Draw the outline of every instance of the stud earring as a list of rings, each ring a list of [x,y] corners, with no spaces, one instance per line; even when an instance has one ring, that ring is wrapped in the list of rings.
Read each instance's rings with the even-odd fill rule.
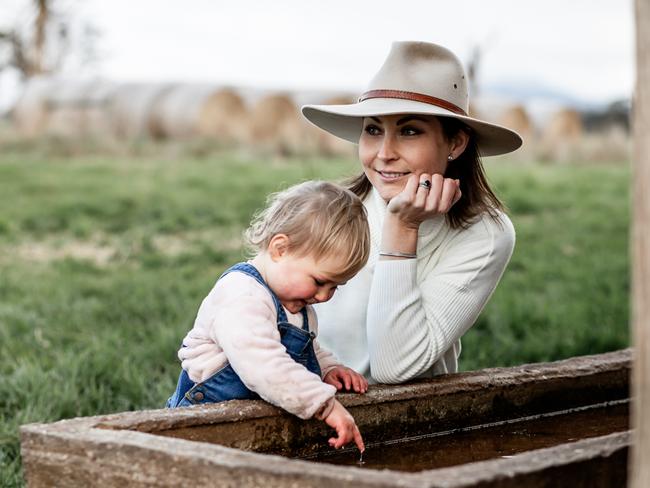
[[[448,161],[452,161],[454,159],[452,155],[451,154],[447,157]]]

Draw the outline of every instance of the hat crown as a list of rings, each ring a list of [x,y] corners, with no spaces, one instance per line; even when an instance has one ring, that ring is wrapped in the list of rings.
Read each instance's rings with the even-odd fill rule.
[[[469,104],[468,81],[462,63],[452,52],[442,46],[425,42],[402,41],[394,42],[384,63],[356,103],[335,105],[306,105],[302,107],[303,114],[310,122],[336,136],[357,144],[362,134],[364,118],[400,114],[420,114],[458,119],[467,127],[474,139],[482,156],[504,154],[515,150],[523,144],[521,137],[510,129],[477,118],[468,113]]]
[[[393,42],[388,56],[380,69],[369,84],[367,90],[397,90],[421,94],[444,100],[463,109],[467,114],[469,103],[469,98],[467,78],[462,63],[452,52],[441,46],[432,43],[407,41]]]

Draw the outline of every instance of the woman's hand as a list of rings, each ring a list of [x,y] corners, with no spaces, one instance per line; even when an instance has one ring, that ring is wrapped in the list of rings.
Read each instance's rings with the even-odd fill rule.
[[[324,420],[329,426],[335,429],[337,433],[337,437],[333,437],[328,440],[329,445],[337,449],[344,446],[353,440],[362,453],[365,449],[363,440],[359,430],[351,414],[336,400],[334,400],[334,406],[327,417]]]
[[[344,389],[348,391],[352,390],[358,393],[365,393],[368,388],[368,383],[364,376],[363,376],[351,369],[344,366],[337,366],[329,371],[324,378],[323,381],[328,384],[335,386],[339,391]]]
[[[458,179],[445,178],[439,174],[430,175],[423,173],[419,175],[411,174],[403,190],[388,203],[387,211],[393,216],[397,218],[404,227],[417,230],[423,221],[448,212],[451,208],[461,197],[460,185]],[[430,188],[426,188],[425,182],[430,182]]]

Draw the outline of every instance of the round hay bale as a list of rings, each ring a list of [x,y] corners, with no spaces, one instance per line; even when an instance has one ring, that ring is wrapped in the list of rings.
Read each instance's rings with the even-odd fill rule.
[[[158,99],[174,86],[169,84],[126,83],[118,86],[112,93],[108,101],[108,112],[114,134],[120,138],[135,139],[149,136],[149,123],[152,107]]]
[[[235,144],[244,143],[248,138],[248,111],[244,100],[233,89],[223,88],[206,97],[198,114],[198,132],[201,136],[213,138],[226,144]]]
[[[294,154],[305,149],[305,139],[307,135],[306,127],[295,105],[289,96],[281,94],[275,94],[263,98],[256,104],[251,113],[250,121],[249,144],[282,154]]]
[[[309,142],[320,155],[329,156],[353,157],[357,151],[357,146],[347,141],[339,138],[319,128],[302,118],[309,136]],[[322,102],[318,102],[319,104],[336,105],[351,104],[357,101],[351,96],[345,96],[341,95],[328,98]]]
[[[524,139],[531,138],[533,131],[533,126],[530,118],[525,108],[521,105],[514,105],[505,110],[498,120],[498,124],[504,126],[513,130],[520,134]]]
[[[565,108],[556,112],[550,119],[545,128],[542,139],[541,150],[541,157],[552,161],[561,162],[581,158],[579,147],[583,138],[583,128],[580,116],[576,110]]]
[[[207,85],[186,84],[176,86],[157,99],[151,110],[149,126],[149,131],[154,137],[161,138],[179,139],[197,137],[208,137],[227,144],[231,143],[242,142],[246,139],[247,121],[246,107],[242,99],[233,90]]]
[[[34,137],[42,134],[47,124],[47,119],[49,114],[47,104],[47,98],[50,93],[58,82],[53,78],[37,77],[29,80],[26,84],[22,93],[12,109],[12,116],[13,122],[19,134],[28,137]]]
[[[583,132],[583,128],[580,116],[576,110],[568,108],[564,108],[555,113],[551,118],[546,127],[544,133],[544,140],[549,143],[558,142],[562,143],[571,142],[576,142],[581,139]]]
[[[46,104],[48,115],[45,132],[50,135],[71,139],[72,138],[79,138],[85,133],[84,120],[84,113],[87,109],[87,101],[85,97],[93,82],[84,81],[64,80],[55,85],[51,91],[47,94]]]
[[[183,84],[172,87],[159,97],[151,107],[148,126],[149,134],[156,139],[183,139],[198,135],[198,116],[204,101],[207,96],[206,91],[211,92],[214,88],[206,88],[201,86],[189,84]]]
[[[87,88],[84,98],[86,102],[83,112],[83,131],[85,135],[100,139],[111,139],[115,136],[112,122],[109,111],[109,106],[113,95],[117,89],[117,85],[111,82],[101,80],[97,80],[90,83]]]

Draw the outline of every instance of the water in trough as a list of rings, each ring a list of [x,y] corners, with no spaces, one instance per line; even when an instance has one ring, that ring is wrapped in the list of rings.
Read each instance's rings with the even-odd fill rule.
[[[458,465],[502,457],[508,457],[523,452],[628,430],[629,400],[622,400],[561,411],[498,422],[386,441],[371,443],[367,448],[360,463],[358,450],[350,448],[339,451],[302,457],[307,460],[340,465],[350,465],[373,469],[387,469],[412,472]]]

